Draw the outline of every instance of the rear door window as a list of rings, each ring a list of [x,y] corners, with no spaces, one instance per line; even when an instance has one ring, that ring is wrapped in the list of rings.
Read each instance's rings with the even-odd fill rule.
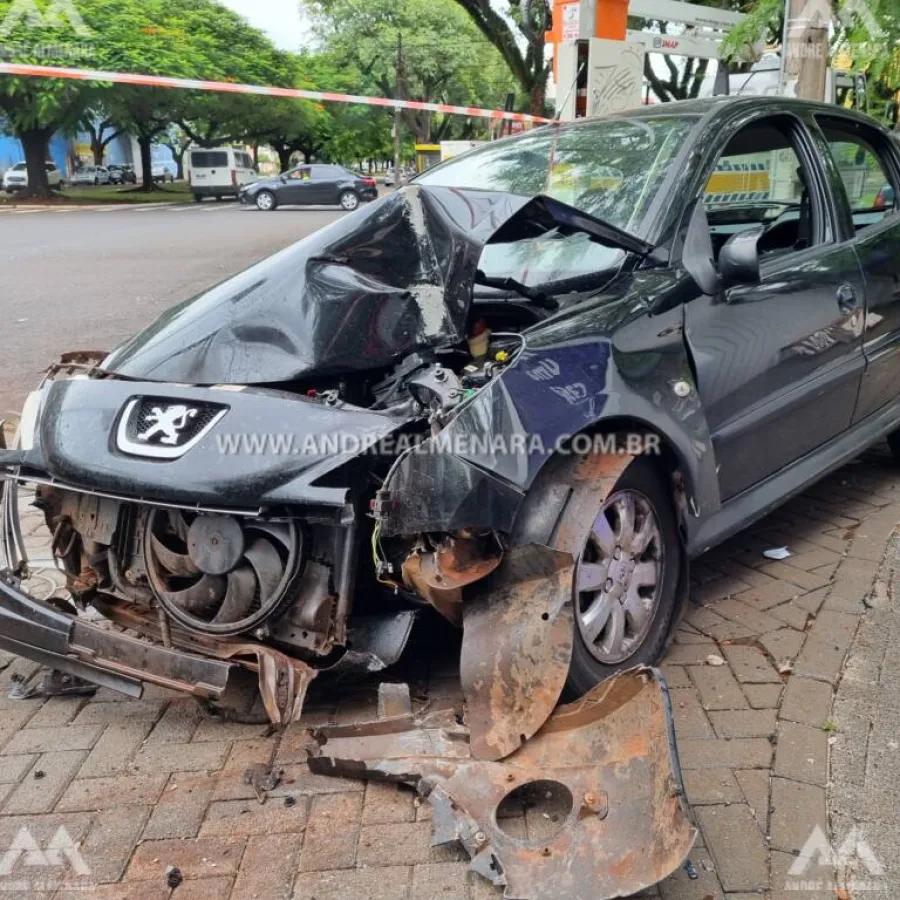
[[[888,216],[897,214],[897,187],[891,175],[892,168],[881,135],[863,124],[826,117],[817,117],[818,123],[824,134],[840,174],[853,217],[854,224],[858,231],[881,222]]]
[[[221,151],[193,151],[191,158],[191,162],[192,168],[224,168],[228,167],[228,156],[227,152]]]

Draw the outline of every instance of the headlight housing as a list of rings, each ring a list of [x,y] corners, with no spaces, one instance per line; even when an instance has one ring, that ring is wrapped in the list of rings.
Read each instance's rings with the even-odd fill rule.
[[[29,394],[23,406],[18,431],[19,438],[18,443],[19,449],[29,451],[33,449],[35,436],[38,425],[40,410],[43,394],[43,390],[36,390]]]

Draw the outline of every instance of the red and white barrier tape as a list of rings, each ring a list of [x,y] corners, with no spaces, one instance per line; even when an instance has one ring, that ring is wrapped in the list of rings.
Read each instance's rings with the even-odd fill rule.
[[[492,119],[543,124],[553,120],[527,114],[460,106],[307,90],[224,82],[183,79],[149,75],[0,62],[0,74],[79,80],[100,81],[143,86],[259,95],[327,102],[350,103],[384,107],[410,109]]]

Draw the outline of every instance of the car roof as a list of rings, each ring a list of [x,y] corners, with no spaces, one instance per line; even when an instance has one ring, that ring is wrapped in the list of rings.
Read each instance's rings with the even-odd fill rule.
[[[736,96],[721,96],[669,102],[644,106],[611,114],[611,117],[624,118],[651,118],[659,116],[684,115],[693,115],[701,118],[714,117],[718,114],[731,114],[746,109],[756,111],[770,109],[773,113],[779,111],[809,111],[854,119],[883,128],[877,121],[864,113],[824,102],[773,95],[738,95]],[[598,117],[579,121],[596,121]]]

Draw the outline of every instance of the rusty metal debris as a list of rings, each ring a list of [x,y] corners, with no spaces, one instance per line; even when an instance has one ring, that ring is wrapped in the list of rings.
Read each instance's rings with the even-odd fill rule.
[[[464,637],[461,660],[461,679],[466,700],[474,757],[495,760],[506,757],[538,731],[558,704],[570,668],[574,633],[573,585],[576,559],[580,557],[599,509],[633,458],[624,454],[597,454],[578,458],[563,479],[570,488],[553,537],[553,549],[535,542],[509,548],[500,566],[473,589],[463,608]]]
[[[275,725],[286,725],[299,721],[309,685],[317,674],[317,670],[300,661],[264,645],[247,643],[230,646],[223,654],[225,658],[256,657],[258,666],[260,694],[271,723]]]
[[[481,542],[471,536],[447,536],[434,551],[426,553],[420,552],[412,553],[402,566],[403,581],[435,607],[444,617],[457,626],[461,625],[463,620],[462,589],[481,580],[497,569],[502,559],[502,549],[493,542],[486,554],[483,550]]]
[[[697,835],[684,801],[667,690],[659,672],[642,667],[608,679],[576,703],[560,707],[532,739],[499,763],[474,759],[467,729],[450,713],[437,713],[418,722],[409,715],[363,724],[333,727],[317,731],[321,754],[308,759],[311,770],[320,774],[409,783],[433,805],[433,844],[461,842],[471,857],[470,868],[504,889],[507,900],[604,900],[636,893],[660,881],[682,866]],[[510,826],[516,803],[524,814],[526,836]]]
[[[497,571],[465,605],[464,636],[460,665],[461,682],[465,694],[473,755],[480,759],[497,760],[509,755],[540,729],[558,703],[569,669],[573,647],[574,623],[572,603],[573,557],[536,544],[511,550]]]
[[[378,698],[378,718],[392,718],[412,714],[410,687],[404,683],[392,683],[384,682],[379,685]]]

